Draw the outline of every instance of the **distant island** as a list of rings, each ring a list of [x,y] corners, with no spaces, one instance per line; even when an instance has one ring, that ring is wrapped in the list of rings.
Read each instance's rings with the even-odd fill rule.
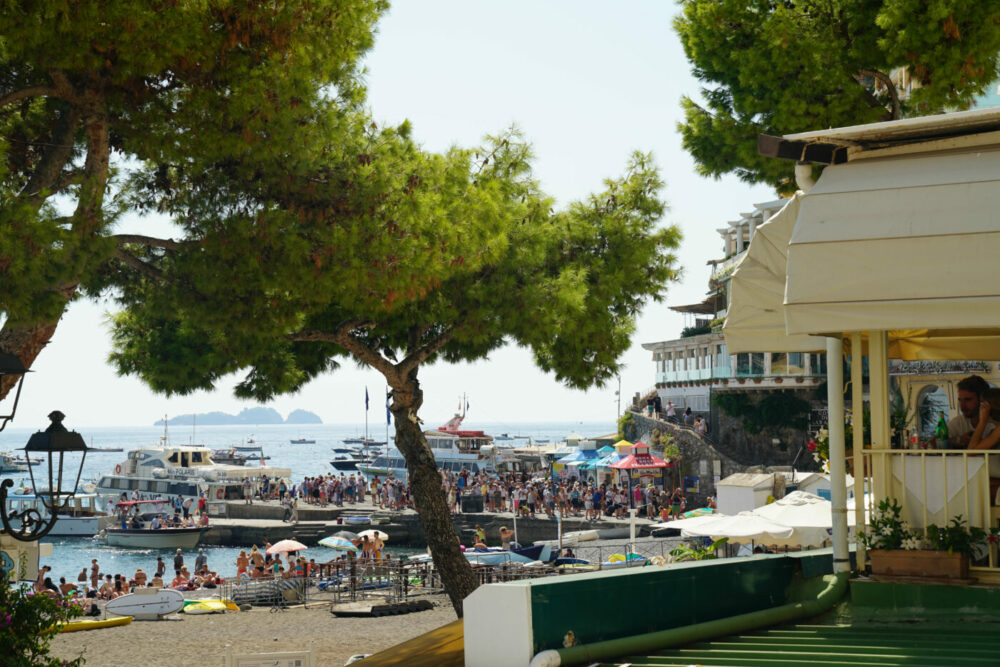
[[[244,409],[238,415],[234,415],[217,411],[205,413],[179,415],[167,420],[168,425],[241,425],[278,424],[294,424],[298,425],[323,423],[319,416],[311,412],[298,409],[290,413],[287,419],[283,419],[280,413],[272,408],[262,407]],[[153,423],[157,426],[163,426],[165,420],[161,419]]]

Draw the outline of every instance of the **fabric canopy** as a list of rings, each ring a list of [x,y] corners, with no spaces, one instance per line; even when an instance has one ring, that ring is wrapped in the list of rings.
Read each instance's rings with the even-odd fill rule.
[[[1000,284],[994,287],[990,262],[980,257],[983,246],[1000,247],[1000,230],[991,211],[999,195],[963,179],[1000,179],[1000,150],[988,154],[922,155],[903,159],[863,160],[829,167],[809,194],[796,194],[780,212],[757,229],[748,251],[731,278],[731,303],[723,330],[729,352],[825,351],[824,339],[804,332],[839,336],[852,331],[888,330],[889,357],[907,360],[1000,359],[1000,310],[992,306],[994,292],[1000,295]],[[927,199],[914,194],[926,188],[937,192],[955,207],[945,215],[936,207],[921,208]],[[953,198],[966,188],[981,199],[963,204]],[[872,192],[886,199],[875,207]],[[987,171],[977,177],[974,167]]]
[[[710,537],[715,540],[725,537],[736,543],[760,542],[761,541],[770,542],[777,539],[786,539],[792,536],[794,532],[793,528],[778,524],[748,512],[742,512],[736,515],[715,514],[691,519],[684,519],[667,523],[666,526],[681,528],[683,537]]]
[[[749,352],[825,352],[825,338],[816,336],[788,336],[785,329],[784,303],[787,246],[799,211],[801,194],[795,194],[781,210],[756,229],[748,251],[732,274],[730,285],[730,303],[723,329],[729,354]]]
[[[622,470],[623,469],[637,469],[660,468],[671,467],[671,464],[666,461],[647,452],[643,453],[636,453],[630,454],[617,461],[610,464],[611,468]]]
[[[979,329],[961,352],[962,358],[999,358],[1000,344],[1000,284],[995,275],[996,251],[1000,246],[1000,146],[991,146],[968,152],[924,153],[892,158],[857,160],[827,168],[815,186],[800,198],[798,217],[788,243],[784,303],[785,330],[790,334],[919,329]]]
[[[795,491],[772,503],[754,509],[751,513],[766,519],[793,529],[793,533],[790,537],[775,541],[763,540],[765,544],[772,544],[807,547],[822,547],[830,537],[832,526],[831,502],[808,492]],[[855,523],[854,514],[848,514],[848,525],[852,527]]]

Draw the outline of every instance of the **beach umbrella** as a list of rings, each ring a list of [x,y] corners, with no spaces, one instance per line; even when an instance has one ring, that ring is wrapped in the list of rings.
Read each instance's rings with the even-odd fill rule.
[[[273,555],[278,553],[295,552],[307,549],[306,545],[294,540],[286,539],[278,542],[266,550],[266,554]]]
[[[684,518],[691,518],[713,514],[716,511],[712,508],[705,507],[685,512],[681,516]]]
[[[350,540],[340,537],[334,536],[330,536],[319,540],[318,543],[323,546],[334,549],[346,551],[358,551],[358,549]]]
[[[371,540],[379,539],[386,543],[389,539],[389,536],[385,533],[381,531],[374,529],[368,529],[358,534],[359,537],[363,537],[367,536]]]
[[[342,530],[334,533],[332,537],[339,537],[351,541],[359,539],[359,535],[355,533],[350,531]]]

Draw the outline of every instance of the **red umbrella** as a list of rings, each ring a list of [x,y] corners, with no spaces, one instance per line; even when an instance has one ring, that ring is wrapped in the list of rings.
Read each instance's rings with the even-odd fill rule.
[[[297,541],[289,539],[285,539],[278,542],[266,550],[266,554],[273,555],[278,553],[295,552],[307,549],[305,545]]]

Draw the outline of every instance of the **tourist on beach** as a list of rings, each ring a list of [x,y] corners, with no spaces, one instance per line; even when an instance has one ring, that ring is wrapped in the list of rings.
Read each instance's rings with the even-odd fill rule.
[[[676,487],[671,497],[671,515],[674,520],[680,519],[680,512],[681,514],[683,495],[681,489]]]
[[[510,530],[505,526],[501,526],[500,529],[501,549],[507,552],[510,548],[510,544],[514,537],[514,531]]]
[[[91,584],[94,589],[97,589],[100,582],[100,571],[97,559],[92,559],[90,580],[91,578]]]
[[[175,570],[181,570],[184,566],[184,559],[182,553],[182,549],[178,548],[174,557],[173,561]]]
[[[485,545],[486,541],[486,535],[485,531],[482,526],[477,524],[475,528],[475,535],[477,540]]]
[[[101,585],[98,591],[98,597],[104,600],[108,600],[112,599],[114,590],[112,580],[112,575],[109,574],[105,576],[105,580]]]
[[[134,577],[134,582],[136,587],[145,587],[147,580],[147,576],[140,566],[136,571]]]
[[[246,576],[250,566],[250,562],[245,550],[241,550],[236,560],[237,574],[237,581]]]
[[[157,562],[154,577],[160,578],[164,575],[165,571],[165,564],[161,556],[157,556]]]
[[[150,586],[156,588],[163,588],[164,584],[163,585],[162,574],[156,574],[150,581]]]
[[[81,583],[85,583],[88,579],[87,570],[85,566],[81,571],[77,578],[77,582]]]
[[[195,572],[199,571],[204,568],[207,564],[207,557],[204,552],[204,548],[199,548],[198,555],[195,560]]]
[[[72,583],[67,583],[64,577],[60,577],[60,583],[59,588],[60,592],[64,595],[68,595],[77,590],[77,586]]]

